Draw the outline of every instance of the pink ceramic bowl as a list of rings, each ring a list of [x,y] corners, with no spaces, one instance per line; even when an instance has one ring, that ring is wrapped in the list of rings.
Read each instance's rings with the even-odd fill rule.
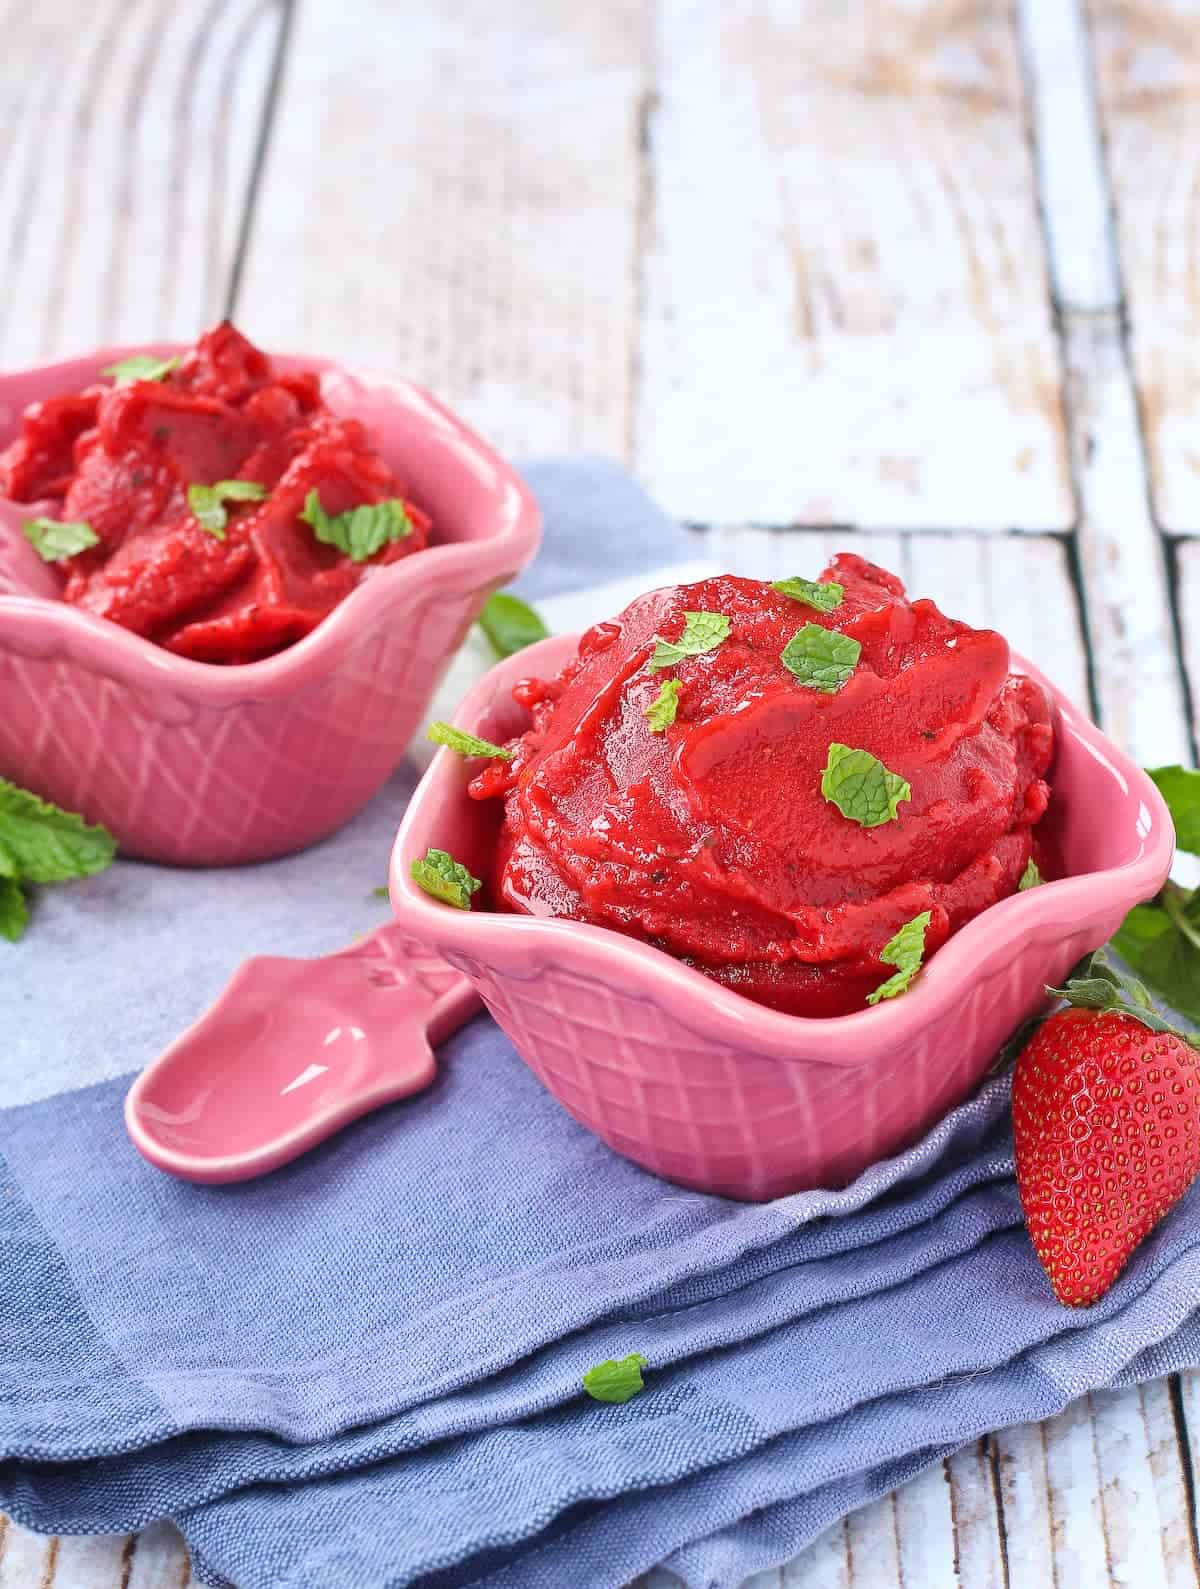
[[[330,407],[363,419],[384,456],[434,521],[434,544],[366,579],[313,633],[272,659],[226,668],[177,657],[101,618],[59,601],[56,577],[26,542],[20,525],[40,509],[0,499],[0,774],[112,830],[127,855],[184,864],[229,864],[268,858],[302,848],[341,826],[371,797],[398,764],[453,654],[491,592],[509,582],[532,558],[539,542],[540,514],[525,486],[494,452],[433,398],[406,381],[346,371],[328,360],[282,356],[280,367],[318,369]],[[106,365],[140,349],[108,348],[71,361],[0,376],[0,449],[12,439],[29,402],[82,388]],[[165,356],[179,347],[162,343],[149,351]]]
[[[1013,665],[1047,685],[1061,712],[1060,736],[1052,775],[1054,798],[1041,832],[1061,880],[1013,896],[969,923],[938,952],[908,995],[860,1013],[822,1020],[790,1016],[761,1007],[657,950],[612,931],[567,921],[449,908],[425,896],[410,879],[410,862],[431,846],[447,849],[478,876],[487,876],[500,802],[474,803],[465,792],[473,766],[443,749],[413,797],[393,850],[390,885],[394,912],[406,928],[466,974],[529,1066],[573,1116],[615,1149],[648,1169],[680,1184],[750,1200],[764,1200],[805,1188],[846,1185],[871,1163],[904,1149],[974,1090],[1009,1035],[1044,1003],[1044,984],[1059,982],[1077,959],[1108,940],[1130,906],[1153,895],[1167,876],[1175,842],[1169,815],[1153,783],[1033,668],[1016,657]],[[510,690],[521,675],[551,676],[574,649],[576,638],[561,636],[520,653],[492,670],[464,702],[457,724],[497,742],[527,726]]]

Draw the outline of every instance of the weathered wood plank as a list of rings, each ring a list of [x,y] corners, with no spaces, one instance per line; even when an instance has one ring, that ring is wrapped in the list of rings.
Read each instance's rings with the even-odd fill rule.
[[[1151,463],[1154,499],[1160,521],[1175,531],[1200,530],[1200,283],[1195,240],[1200,217],[1200,4],[1195,0],[1087,0],[1131,331],[1132,348]]]
[[[604,6],[564,6],[553,0],[422,0],[392,9],[368,0],[302,6],[289,55],[237,305],[241,320],[269,345],[305,347],[404,372],[428,385],[504,449],[519,453],[587,448],[624,456],[631,419],[635,261],[638,243],[640,188],[638,144],[648,38],[646,0],[624,0]]]
[[[151,0],[128,6],[120,0],[39,0],[38,6],[13,8],[0,58],[0,251],[5,261],[4,293],[0,297],[0,363],[15,365],[108,341],[191,335],[221,314],[243,217],[245,195],[280,23],[280,0]]]
[[[1061,421],[1059,364],[1050,322],[1010,10],[981,0],[804,0],[803,4],[662,0],[659,9],[659,100],[651,124],[653,219],[645,265],[636,466],[660,501],[688,518],[915,527],[1056,528],[1070,522],[1071,505]]]
[[[1022,37],[1028,69],[1041,194],[1047,209],[1052,278],[1060,309],[1067,380],[1068,430],[1077,503],[1078,536],[1099,710],[1106,729],[1131,753],[1148,762],[1183,759],[1188,747],[1177,657],[1170,628],[1163,546],[1151,515],[1136,393],[1123,342],[1120,300],[1104,303],[1105,292],[1119,293],[1115,260],[1107,272],[1100,263],[1113,247],[1107,224],[1109,193],[1102,152],[1096,139],[1093,85],[1077,0],[1019,0]],[[1055,152],[1064,145],[1092,152],[1072,165],[1070,182]]]

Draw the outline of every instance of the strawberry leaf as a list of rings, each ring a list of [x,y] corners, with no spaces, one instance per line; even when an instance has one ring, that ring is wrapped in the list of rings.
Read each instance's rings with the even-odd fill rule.
[[[1200,1034],[1183,1032],[1159,1015],[1145,986],[1135,978],[1123,976],[1106,958],[1102,949],[1081,961],[1063,988],[1047,987],[1046,991],[1052,997],[1065,1000],[1070,1007],[1127,1016],[1149,1029],[1176,1037],[1200,1051]]]

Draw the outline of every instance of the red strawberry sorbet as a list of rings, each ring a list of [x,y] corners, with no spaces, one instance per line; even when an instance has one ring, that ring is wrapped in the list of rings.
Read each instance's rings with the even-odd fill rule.
[[[317,372],[280,371],[227,321],[206,334],[163,379],[100,384],[31,406],[16,440],[0,456],[0,496],[38,505],[36,513],[88,525],[100,542],[55,565],[63,574],[63,599],[187,657],[214,663],[244,663],[270,655],[306,635],[376,568],[418,551],[428,543],[429,519],[405,497],[402,484],[374,448],[362,423],[333,413],[324,403]],[[403,500],[411,531],[360,562],[320,540],[299,514],[314,489],[327,516],[387,500]],[[187,487],[231,480],[252,482],[268,492],[263,501],[228,501],[224,540],[202,527],[188,504]]]
[[[503,797],[506,810],[490,886],[501,909],[606,926],[650,943],[762,1004],[803,1016],[833,1016],[859,1010],[895,969],[880,954],[902,926],[929,911],[925,959],[970,919],[1016,890],[1032,854],[1035,825],[1047,807],[1054,709],[1039,685],[1009,671],[1009,647],[1001,635],[946,618],[930,600],[908,601],[901,580],[854,555],[841,554],[820,578],[844,586],[842,604],[825,613],[755,580],[726,576],[649,593],[583,636],[577,654],[552,681],[524,680],[514,694],[533,717],[510,762],[493,762],[470,786],[475,798]],[[834,742],[869,752],[912,788],[894,819],[864,827],[822,794],[822,773]],[[830,694],[802,683],[781,661],[789,640],[807,623],[838,631],[862,645],[851,676]],[[656,637],[679,641],[688,611],[726,615],[730,635],[712,649],[652,672]],[[645,713],[668,678],[680,684],[675,722],[655,733]]]

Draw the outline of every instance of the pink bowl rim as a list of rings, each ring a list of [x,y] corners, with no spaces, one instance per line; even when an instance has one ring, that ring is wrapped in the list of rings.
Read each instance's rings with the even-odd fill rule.
[[[968,923],[943,946],[905,997],[846,1015],[822,1018],[795,1016],[767,1008],[685,966],[664,951],[609,929],[562,919],[529,917],[490,911],[461,911],[434,901],[412,882],[408,866],[417,832],[425,843],[432,806],[461,781],[462,758],[441,748],[416,789],[393,844],[389,873],[390,897],[396,917],[423,940],[486,960],[505,941],[539,951],[546,962],[567,963],[615,986],[649,988],[689,1026],[713,1040],[756,1049],[779,1059],[851,1067],[865,1062],[885,1044],[909,1043],[952,1012],[984,957],[1055,927],[1065,937],[1085,919],[1109,911],[1118,897],[1126,909],[1156,893],[1168,875],[1174,851],[1174,830],[1165,802],[1150,778],[1106,737],[1036,666],[1013,652],[1012,668],[1042,683],[1058,707],[1063,724],[1114,772],[1140,802],[1141,852],[1125,863],[1083,875],[1047,882],[998,902]],[[454,718],[458,727],[474,731],[485,711],[523,675],[551,676],[578,644],[579,635],[552,636],[496,665],[471,689]]]
[[[477,573],[485,551],[488,564],[506,552],[521,566],[538,543],[543,516],[528,486],[488,443],[423,387],[402,378],[315,355],[272,353],[272,357],[297,362],[322,374],[334,371],[377,391],[386,387],[386,400],[418,413],[428,428],[437,429],[479,469],[494,473],[499,527],[495,535],[480,540],[431,545],[419,554],[389,565],[358,586],[311,633],[272,657],[246,664],[217,665],[175,655],[110,621],[46,597],[0,594],[0,641],[15,630],[61,636],[65,650],[92,668],[137,683],[174,687],[181,695],[218,705],[253,698],[264,699],[293,690],[296,684],[331,670],[350,641],[372,625],[398,594],[431,583],[464,588]],[[75,366],[94,366],[95,372],[136,352],[166,357],[185,351],[190,343],[152,342],[93,349],[66,360],[0,371],[0,392],[11,381],[48,377]],[[26,506],[0,496],[0,507],[21,512]]]

